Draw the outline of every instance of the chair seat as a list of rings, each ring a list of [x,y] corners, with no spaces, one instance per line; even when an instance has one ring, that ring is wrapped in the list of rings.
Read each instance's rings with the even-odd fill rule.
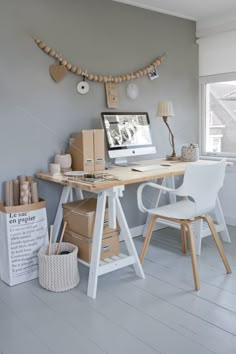
[[[197,216],[196,214],[196,210],[195,203],[189,200],[183,200],[178,202],[162,206],[157,208],[149,209],[149,212],[154,215],[158,215],[169,218],[180,219],[191,219]]]

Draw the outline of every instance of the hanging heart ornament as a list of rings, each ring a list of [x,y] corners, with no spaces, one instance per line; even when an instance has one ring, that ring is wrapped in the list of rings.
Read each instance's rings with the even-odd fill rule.
[[[65,75],[67,73],[67,69],[64,65],[52,64],[51,64],[49,68],[49,72],[52,78],[57,82],[61,80]]]
[[[88,93],[89,89],[89,85],[86,81],[82,81],[78,83],[77,88],[77,89],[80,94],[84,94]]]

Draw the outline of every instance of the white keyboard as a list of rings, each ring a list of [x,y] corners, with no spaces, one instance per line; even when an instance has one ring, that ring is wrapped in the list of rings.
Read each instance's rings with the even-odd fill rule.
[[[167,167],[159,165],[147,165],[145,166],[140,166],[134,167],[133,166],[132,171],[144,172],[151,171],[159,170]]]

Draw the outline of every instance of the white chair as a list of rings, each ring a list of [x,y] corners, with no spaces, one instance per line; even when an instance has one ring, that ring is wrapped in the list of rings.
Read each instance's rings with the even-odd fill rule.
[[[140,258],[142,264],[151,238],[154,226],[158,218],[175,222],[181,225],[182,250],[186,255],[186,229],[188,232],[189,240],[189,244],[191,255],[194,280],[196,291],[200,288],[194,237],[191,222],[202,219],[205,220],[208,224],[225,267],[228,274],[231,273],[231,268],[225,255],[223,247],[211,217],[207,214],[213,210],[215,206],[218,192],[223,185],[226,163],[225,159],[208,165],[197,163],[190,163],[187,165],[182,185],[177,189],[171,189],[164,186],[153,183],[145,183],[139,186],[137,193],[139,209],[143,212],[148,212],[151,216]],[[148,209],[143,205],[142,198],[143,189],[147,186],[161,190],[167,191],[183,198],[183,199],[174,203],[155,208]]]

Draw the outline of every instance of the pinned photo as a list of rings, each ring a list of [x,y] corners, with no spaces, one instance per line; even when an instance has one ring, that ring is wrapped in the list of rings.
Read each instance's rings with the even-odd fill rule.
[[[159,78],[159,74],[157,68],[158,67],[155,67],[149,71],[148,74],[150,79],[153,80]]]

